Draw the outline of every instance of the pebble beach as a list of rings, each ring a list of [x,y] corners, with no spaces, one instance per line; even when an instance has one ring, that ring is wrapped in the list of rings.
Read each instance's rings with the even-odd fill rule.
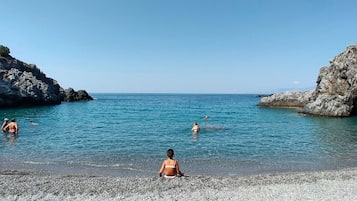
[[[47,200],[55,201],[72,200],[172,200],[276,200],[349,200],[357,200],[357,168],[332,171],[304,172],[281,173],[228,177],[195,175],[166,179],[155,176],[147,177],[115,177],[95,175],[71,175],[55,174],[47,172],[23,170],[0,170],[0,200],[8,201]]]

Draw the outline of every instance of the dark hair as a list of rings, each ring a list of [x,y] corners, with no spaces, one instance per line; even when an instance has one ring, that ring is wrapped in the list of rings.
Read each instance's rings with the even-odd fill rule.
[[[167,151],[167,155],[171,160],[173,158],[174,154],[174,150],[172,149],[168,149]]]

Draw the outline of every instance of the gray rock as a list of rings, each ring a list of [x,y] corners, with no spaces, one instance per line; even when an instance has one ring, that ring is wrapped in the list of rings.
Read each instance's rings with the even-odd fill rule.
[[[34,65],[25,63],[11,57],[10,58],[0,57],[0,107],[4,108],[5,107],[30,106],[37,105],[49,105],[60,104],[63,100],[65,96],[63,93],[63,90],[56,80],[49,78]],[[85,92],[80,92],[81,95],[74,100],[79,100],[84,97],[88,101],[90,96]]]
[[[317,82],[317,86],[310,102],[304,107],[302,112],[308,114],[315,115],[339,117],[347,117],[356,114],[357,94],[357,45],[353,45],[346,48],[346,50],[338,55],[331,61],[329,67],[321,67]]]
[[[303,107],[309,102],[313,92],[315,91],[311,90],[310,91],[300,92],[299,91],[293,92],[286,92],[278,94],[275,94],[261,98],[261,100],[258,104],[258,106],[265,107],[287,107],[289,108],[294,107],[301,108]]]
[[[315,90],[304,92],[288,92],[280,94],[275,94],[271,96],[262,98],[258,105],[264,107],[297,107],[301,108],[301,113],[317,116],[345,117],[357,114],[357,45],[352,45],[347,47],[345,51],[336,56],[330,63],[330,67],[321,67],[317,80],[317,85]]]
[[[67,88],[69,89],[64,90],[62,94],[63,94],[62,100],[65,101],[69,102],[78,101],[86,101],[93,100],[93,99],[85,90],[81,90],[75,91],[75,90],[71,88]]]

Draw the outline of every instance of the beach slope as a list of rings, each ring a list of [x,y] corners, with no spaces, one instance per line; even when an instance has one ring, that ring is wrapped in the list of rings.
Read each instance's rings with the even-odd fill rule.
[[[129,177],[114,177],[90,175],[62,175],[39,172],[34,172],[14,170],[0,170],[0,200],[94,200],[357,200],[357,169],[346,169],[337,171],[305,172],[301,173],[287,173],[245,176],[226,177],[208,176],[189,176],[172,179],[166,179],[153,176],[141,178]]]

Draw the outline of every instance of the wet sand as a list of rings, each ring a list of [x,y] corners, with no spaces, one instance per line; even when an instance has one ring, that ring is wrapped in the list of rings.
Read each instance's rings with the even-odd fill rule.
[[[270,174],[247,176],[221,177],[215,176],[188,176],[171,179],[160,178],[155,176],[147,177],[115,177],[92,175],[63,175],[44,172],[13,170],[6,170],[2,169],[0,172],[0,200],[20,200],[62,200],[155,200],[265,200],[347,200],[357,200],[357,169],[347,169],[334,171],[305,172]]]

